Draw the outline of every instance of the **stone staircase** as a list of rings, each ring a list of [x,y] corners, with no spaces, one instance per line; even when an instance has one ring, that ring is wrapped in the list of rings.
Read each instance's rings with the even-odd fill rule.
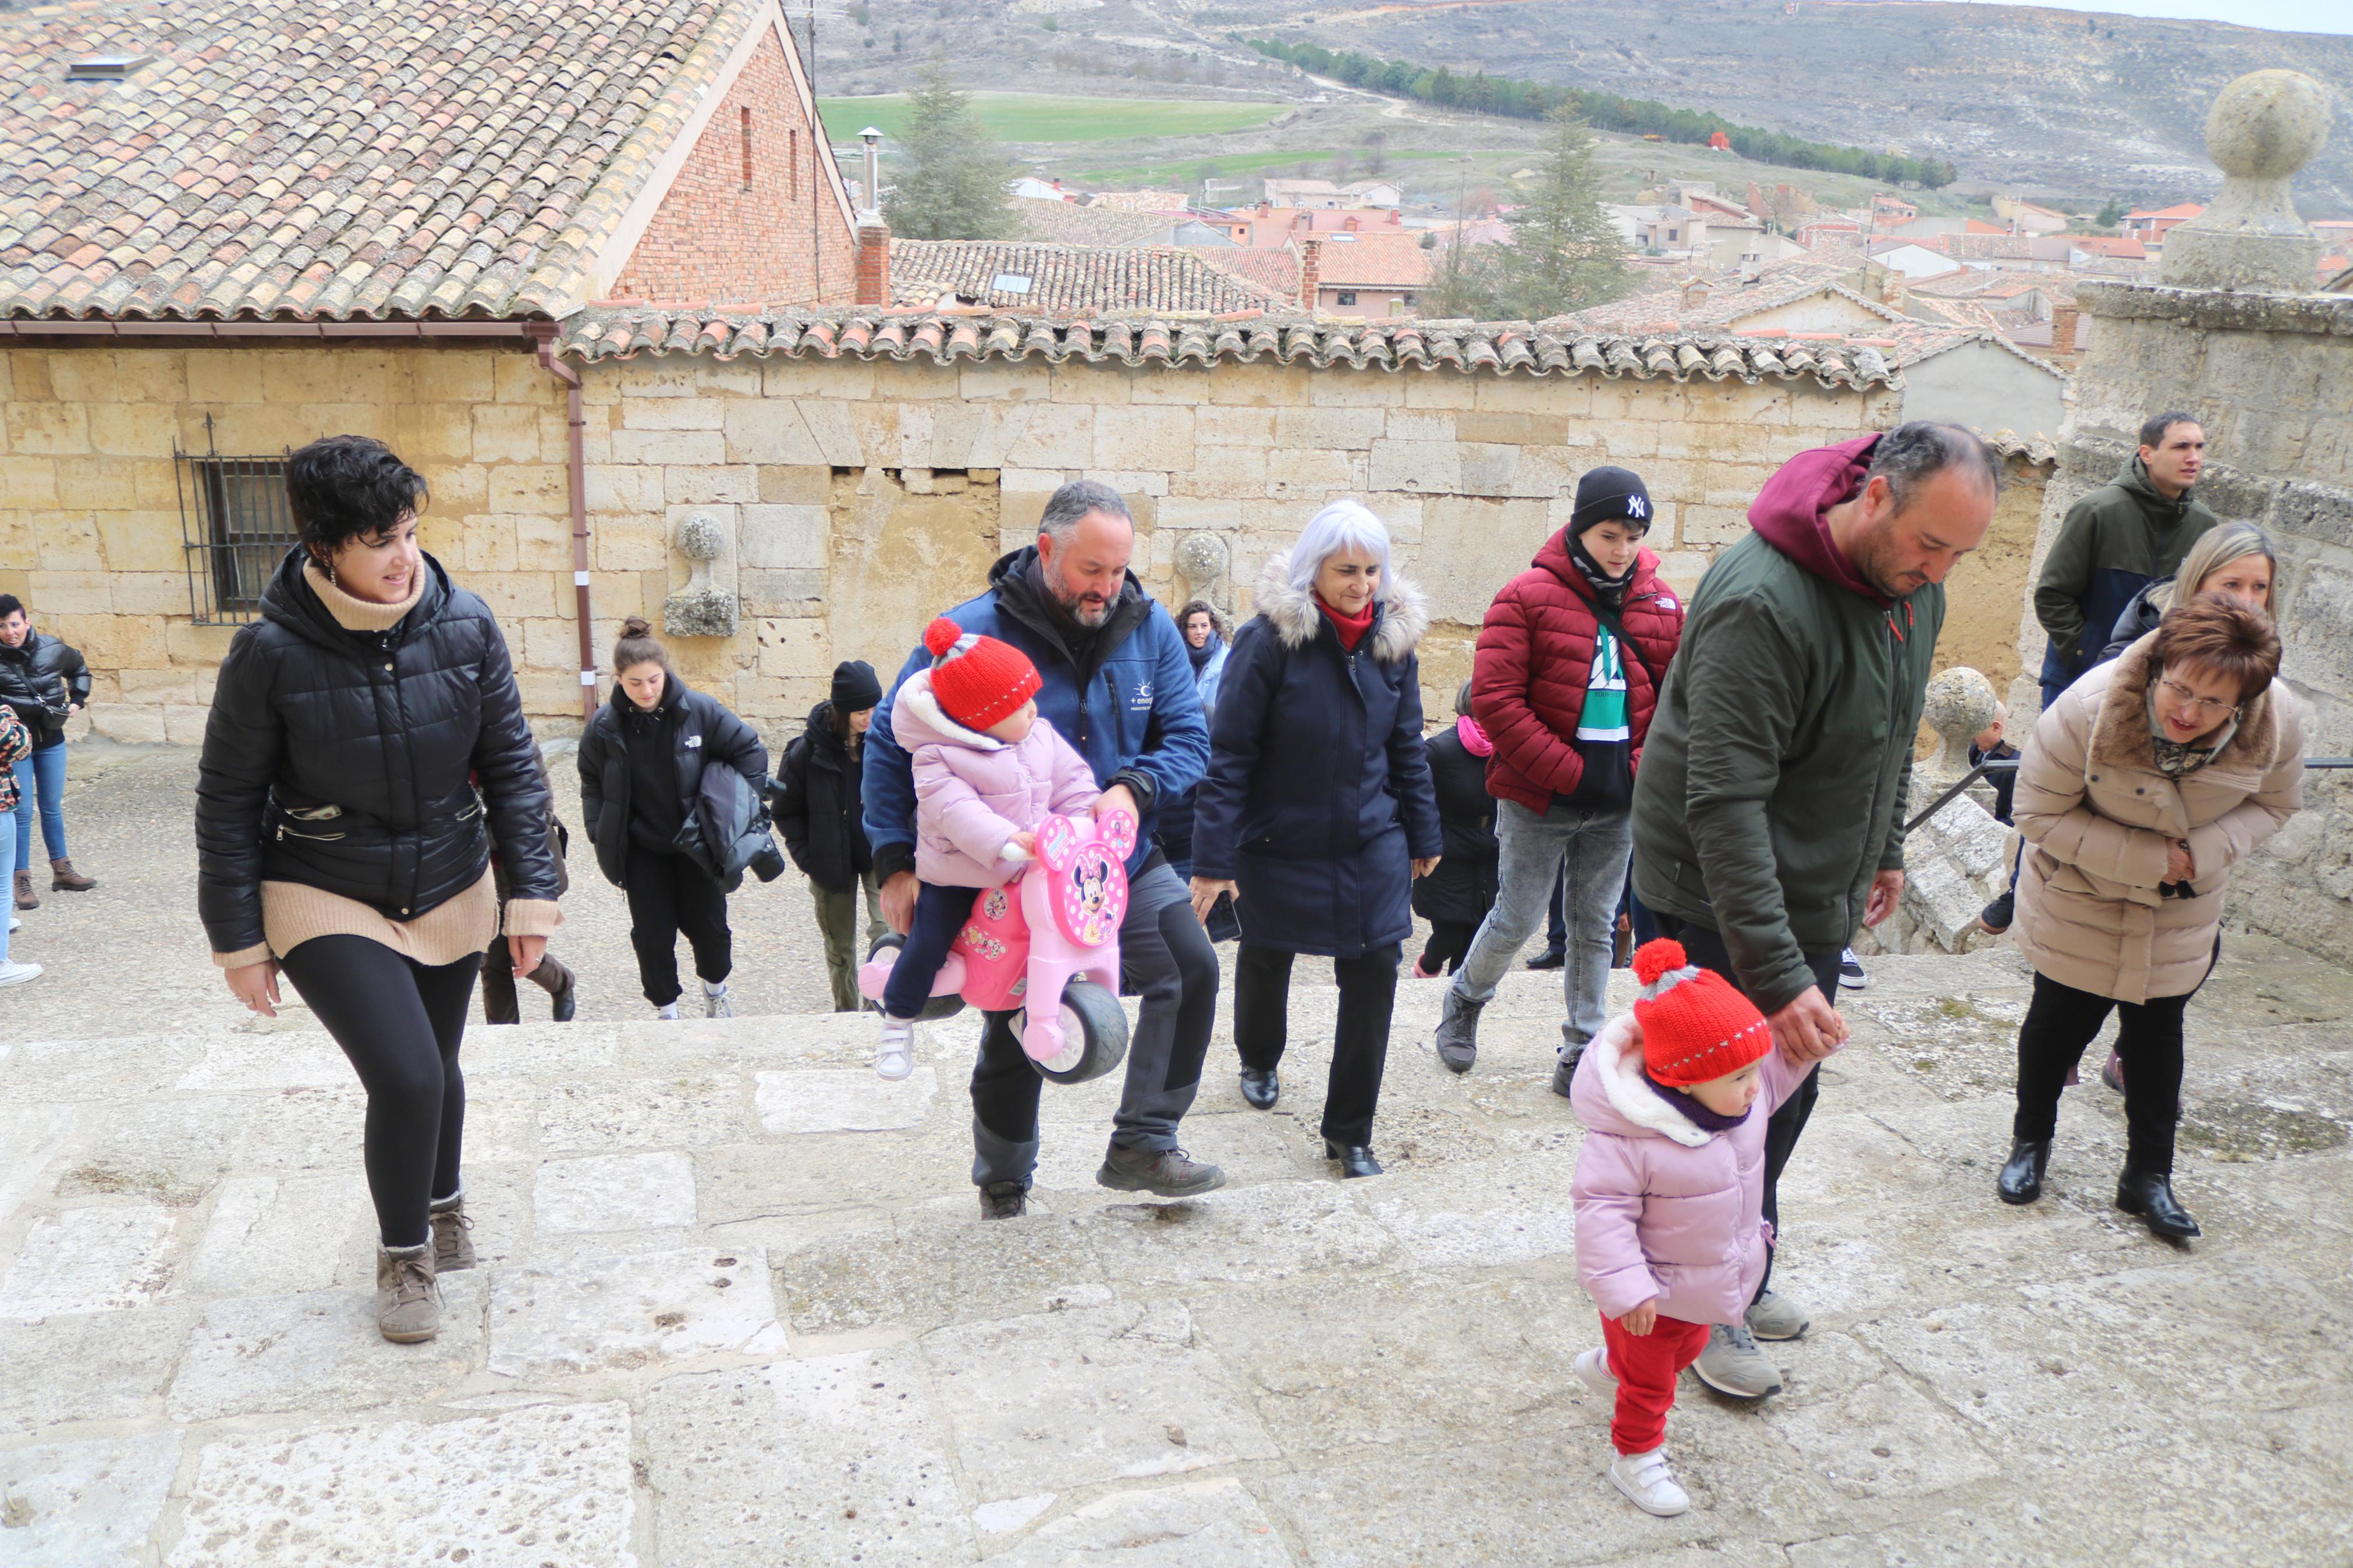
[[[229,1026],[208,1001],[128,1038],[0,1040],[0,1554],[14,1563],[575,1565],[1585,1563],[1704,1545],[1737,1563],[2222,1561],[2258,1532],[2275,1561],[2319,1560],[2342,1542],[2349,1352],[2347,977],[2282,950],[2232,964],[2200,1006],[2183,1191],[2212,1238],[2190,1252],[2160,1246],[2104,1206],[2122,1127],[2105,1090],[2071,1095],[2048,1200],[2022,1212],[1992,1202],[1989,1173],[2006,1140],[2009,1051],[2030,978],[2006,949],[1878,961],[1785,1190],[1785,1286],[1815,1313],[1810,1337],[1780,1350],[1788,1392],[1751,1409],[1686,1385],[1669,1436],[1697,1507],[1673,1522],[1638,1514],[1606,1485],[1607,1417],[1568,1368],[1597,1330],[1575,1276],[1569,1180],[1580,1129],[1546,1087],[1559,1013],[1557,976],[1514,973],[1487,1015],[1479,1068],[1452,1078],[1428,1049],[1440,984],[1405,983],[1376,1142],[1389,1175],[1339,1184],[1314,1133],[1335,994],[1300,984],[1282,1104],[1265,1115],[1240,1101],[1223,1030],[1186,1138],[1231,1184],[1196,1202],[1136,1201],[1093,1185],[1117,1083],[1046,1089],[1039,1184],[1029,1217],[984,1226],[968,1182],[969,1018],[924,1028],[913,1079],[873,1078],[868,1020],[830,1015],[476,1028],[469,1037],[468,1193],[482,1268],[445,1279],[446,1330],[430,1344],[392,1347],[373,1333],[359,1092],[333,1044],[300,1016]],[[2150,1469],[2229,1478],[2160,1514],[2143,1508]]]

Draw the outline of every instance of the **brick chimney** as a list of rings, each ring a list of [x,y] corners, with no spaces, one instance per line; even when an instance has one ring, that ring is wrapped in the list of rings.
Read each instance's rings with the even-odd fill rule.
[[[2054,301],[2052,321],[2052,347],[2054,354],[2072,357],[2075,354],[2080,309],[2073,301]]]
[[[1904,298],[1906,280],[1905,274],[1894,266],[1883,267],[1881,279],[1880,299],[1882,303],[1892,309],[1900,309]]]
[[[1693,278],[1683,284],[1679,291],[1681,310],[1687,314],[1704,306],[1710,295],[1711,286],[1704,278]]]
[[[1299,243],[1299,301],[1303,309],[1312,312],[1317,306],[1320,285],[1320,256],[1322,240],[1309,237]]]
[[[855,279],[855,304],[882,306],[890,303],[889,252],[890,230],[878,216],[871,212],[860,218],[856,230]]]

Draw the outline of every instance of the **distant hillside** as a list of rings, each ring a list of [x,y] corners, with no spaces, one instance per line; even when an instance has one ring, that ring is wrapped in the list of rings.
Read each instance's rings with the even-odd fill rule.
[[[2235,76],[2265,67],[2294,67],[2326,81],[2337,100],[2335,134],[2298,184],[2308,216],[2353,216],[2353,37],[2270,33],[2226,25],[1918,0],[1405,0],[1303,5],[1294,0],[1209,0],[1188,10],[1194,27],[1230,30],[1588,88],[1700,109],[1815,139],[1951,160],[1968,182],[2019,186],[2051,195],[2153,201],[2209,195],[2218,177],[2203,157],[2202,118],[2216,91]]]

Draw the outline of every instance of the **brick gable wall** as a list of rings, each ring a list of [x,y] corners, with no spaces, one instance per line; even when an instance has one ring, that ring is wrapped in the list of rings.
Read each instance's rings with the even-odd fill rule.
[[[762,42],[704,129],[614,286],[617,297],[662,301],[846,303],[852,299],[853,242],[825,182],[823,138],[810,126],[781,46],[772,35]]]

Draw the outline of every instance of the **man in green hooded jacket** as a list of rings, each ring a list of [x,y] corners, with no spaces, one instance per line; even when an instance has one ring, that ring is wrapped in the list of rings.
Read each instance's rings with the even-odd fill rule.
[[[1722,973],[1763,1012],[1778,1045],[1793,1062],[1814,1062],[1837,1047],[1847,1032],[1834,1006],[1841,951],[1862,925],[1876,925],[1894,910],[1904,889],[1904,833],[1913,750],[1945,607],[1943,582],[1959,559],[1981,542],[1992,521],[2001,470],[1986,443],[1957,426],[1922,422],[1794,456],[1762,489],[1747,513],[1753,531],[1714,561],[1694,595],[1637,772],[1632,809],[1634,890],[1692,963]],[[1741,1319],[1715,1326],[1694,1370],[1714,1389],[1757,1399],[1781,1388],[1780,1373],[1756,1340],[1799,1338],[1808,1315],[1772,1289],[1769,1253],[1765,1276]],[[1777,1184],[1819,1093],[1820,1074],[1810,1073],[1767,1125],[1762,1217],[1778,1223]]]
[[[2148,582],[2174,574],[2189,546],[2219,520],[2190,493],[2203,466],[2206,440],[2201,426],[2186,412],[2157,414],[2141,427],[2138,449],[2112,482],[2084,495],[2068,510],[2036,584],[2032,604],[2050,641],[2040,678],[2044,708],[2098,661],[2119,616]]]

